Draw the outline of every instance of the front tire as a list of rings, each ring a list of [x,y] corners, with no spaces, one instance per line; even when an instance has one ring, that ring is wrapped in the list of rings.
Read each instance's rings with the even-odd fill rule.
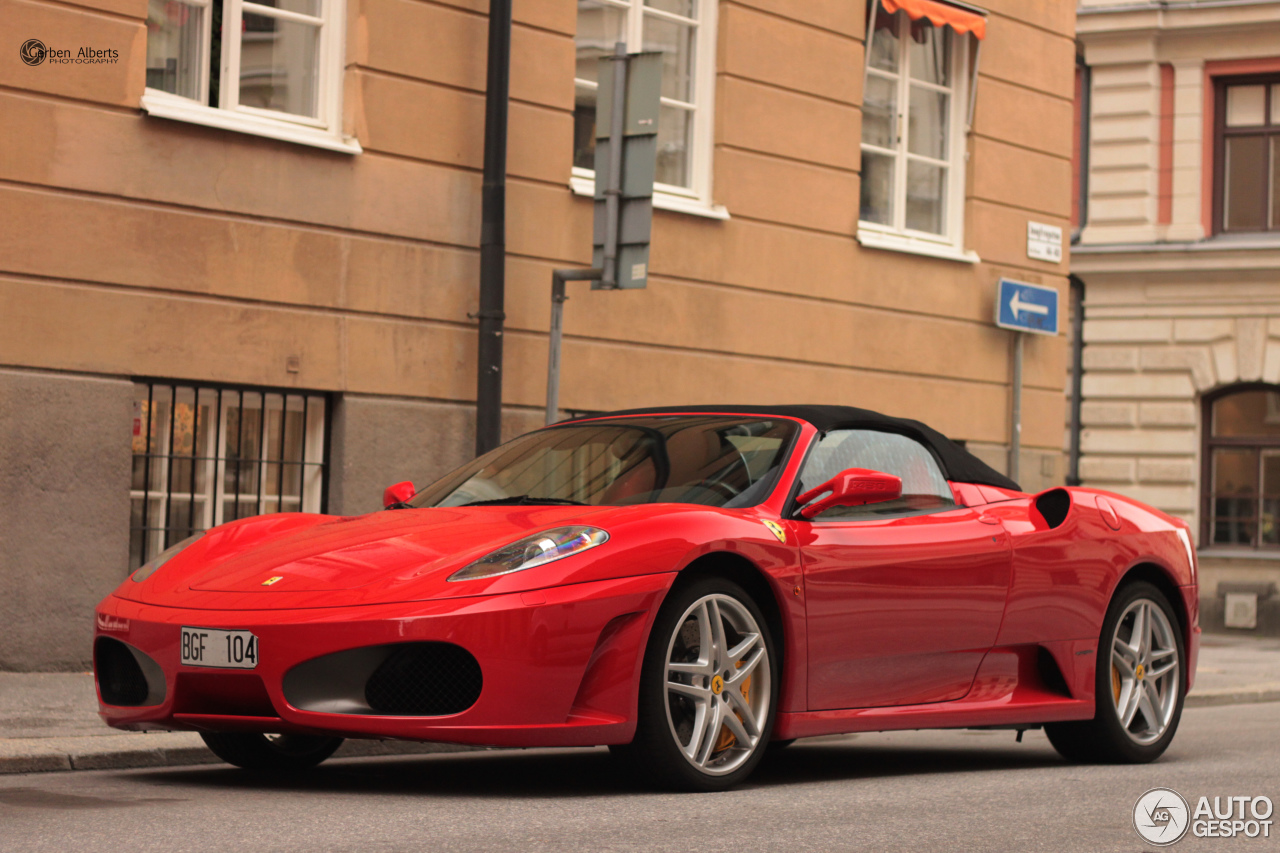
[[[1155,760],[1167,749],[1177,729],[1185,698],[1184,643],[1174,611],[1164,594],[1151,583],[1136,582],[1120,588],[1107,611],[1098,649],[1095,682],[1096,711],[1093,720],[1045,725],[1046,734],[1057,751],[1069,761],[1103,763],[1143,763]]]
[[[703,578],[675,589],[660,610],[648,642],[641,677],[636,736],[631,744],[614,750],[662,787],[703,792],[726,790],[744,780],[762,759],[771,736],[778,694],[777,654],[765,620],[757,604],[740,586],[726,579]]]
[[[225,762],[247,770],[271,772],[295,772],[312,768],[331,756],[343,742],[343,738],[283,734],[271,735],[252,733],[202,733],[201,737],[210,750]]]

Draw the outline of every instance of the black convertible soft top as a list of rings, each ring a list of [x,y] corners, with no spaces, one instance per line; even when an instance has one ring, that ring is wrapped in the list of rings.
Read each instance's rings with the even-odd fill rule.
[[[895,432],[912,437],[930,447],[942,465],[949,481],[981,484],[1021,491],[1017,483],[996,471],[943,434],[916,420],[893,417],[861,408],[829,405],[725,406],[689,405],[634,409],[601,413],[574,419],[585,420],[589,418],[634,415],[658,415],[682,413],[739,414],[790,417],[807,421],[824,434],[832,429],[867,428]]]

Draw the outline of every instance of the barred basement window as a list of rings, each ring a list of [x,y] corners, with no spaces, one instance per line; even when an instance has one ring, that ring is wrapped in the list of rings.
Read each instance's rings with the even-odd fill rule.
[[[295,391],[158,382],[136,383],[132,437],[133,464],[130,563],[136,568],[175,542],[225,522],[249,516],[279,512],[325,512],[326,496],[328,395]]]

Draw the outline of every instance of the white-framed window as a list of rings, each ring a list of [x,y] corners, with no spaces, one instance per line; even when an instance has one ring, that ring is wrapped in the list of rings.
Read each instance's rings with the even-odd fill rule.
[[[963,251],[964,177],[970,39],[946,27],[932,26],[927,19],[913,20],[903,12],[889,14],[878,8],[867,60],[862,122],[859,241],[884,248],[898,248],[972,261]]]
[[[342,90],[345,0],[148,0],[146,88],[141,106],[150,114],[355,153],[360,145],[342,135]]]
[[[599,57],[613,53],[616,42],[624,42],[630,51],[658,51],[664,54],[654,206],[725,218],[727,213],[711,204],[711,161],[714,142],[713,114],[717,0],[578,0],[576,50],[573,188],[582,195],[593,193]]]
[[[130,554],[132,568],[136,568],[168,547],[191,535],[243,517],[280,512],[321,512],[325,511],[327,395],[300,391],[215,387],[166,382],[147,382],[134,385],[134,412],[131,444],[133,455]]]

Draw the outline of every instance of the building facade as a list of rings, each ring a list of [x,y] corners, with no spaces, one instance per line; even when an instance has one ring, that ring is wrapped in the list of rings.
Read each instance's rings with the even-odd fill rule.
[[[304,510],[348,514],[378,509],[383,486],[407,478],[423,484],[469,458],[473,448],[487,5],[483,0],[0,0],[5,42],[0,59],[0,566],[1,670],[85,666],[92,605],[133,568],[194,531],[251,513]],[[1003,276],[1065,290],[1067,263],[1028,257],[1028,221],[1066,228],[1070,202],[1074,5],[1067,0],[990,0],[981,8],[938,0],[816,0],[516,0],[513,32],[507,201],[504,433],[512,435],[542,424],[552,269],[590,265],[596,58],[618,42],[665,54],[650,281],[646,290],[596,293],[572,284],[565,314],[561,408],[576,412],[670,403],[842,402],[926,420],[1004,469],[1010,437],[1010,336],[992,325],[995,281]],[[1029,489],[1061,482],[1065,338],[1035,337],[1025,348],[1021,473]]]
[[[1072,270],[1085,284],[1081,479],[1086,484],[1130,494],[1187,520],[1195,532],[1201,563],[1202,621],[1207,627],[1280,633],[1280,443],[1280,191],[1280,2],[1138,2],[1083,0],[1077,17],[1085,80],[1084,161],[1078,242],[1071,251]]]

